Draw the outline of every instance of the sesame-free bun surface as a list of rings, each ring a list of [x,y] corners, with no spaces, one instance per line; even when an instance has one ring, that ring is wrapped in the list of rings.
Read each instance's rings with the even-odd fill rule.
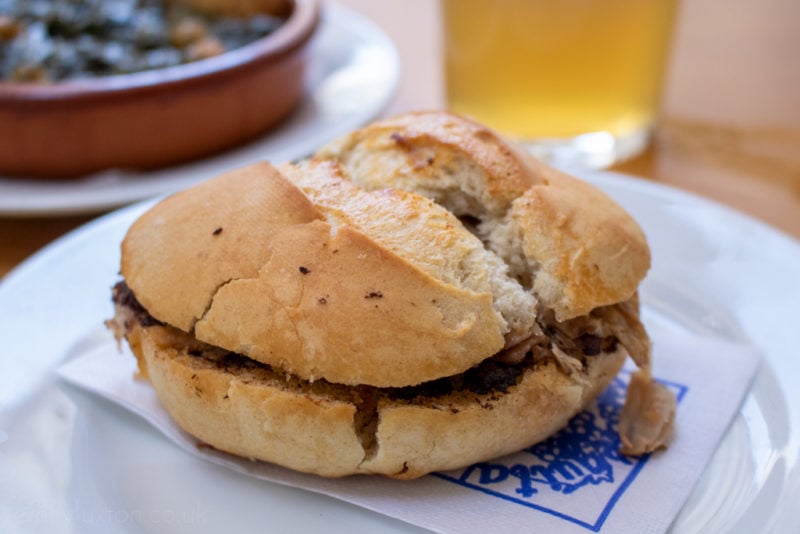
[[[649,266],[649,251],[642,231],[622,209],[597,189],[534,160],[485,127],[457,115],[432,112],[407,114],[368,126],[332,143],[311,160],[277,168],[262,162],[227,173],[162,201],[136,221],[123,242],[121,272],[139,301],[156,319],[195,335],[200,340],[247,356],[308,380],[323,378],[335,383],[384,387],[411,385],[462,372],[535,332],[536,305],[553,310],[559,321],[581,316],[595,308],[630,299]]]
[[[351,218],[341,218],[322,201],[317,208],[299,188],[268,164],[261,163],[229,173],[164,200],[134,223],[123,242],[121,273],[140,302],[156,319],[196,335],[202,341],[240,353],[308,380],[323,378],[338,383],[383,386],[405,386],[464,371],[500,350],[511,327],[498,309],[503,305],[517,314],[520,301],[530,309],[524,330],[531,328],[533,300],[518,283],[506,277],[503,281],[519,298],[493,299],[490,263],[503,264],[444,209],[422,196],[406,192],[352,194]],[[317,174],[331,187],[347,186],[328,164]]]

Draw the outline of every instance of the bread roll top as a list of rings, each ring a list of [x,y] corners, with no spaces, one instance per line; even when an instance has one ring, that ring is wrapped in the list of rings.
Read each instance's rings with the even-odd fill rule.
[[[122,273],[136,297],[156,319],[191,333],[204,342],[237,352],[310,381],[321,377],[335,383],[372,385],[381,387],[411,385],[462,372],[502,349],[510,327],[494,303],[489,261],[502,265],[452,214],[420,195],[400,191],[368,193],[338,177],[332,164],[305,170],[307,194],[267,163],[261,163],[223,175],[167,199],[147,211],[131,228],[122,245]],[[532,310],[533,300],[510,278],[507,283]],[[347,189],[336,205],[337,193],[325,189]]]
[[[560,321],[584,315],[594,308],[624,301],[632,297],[650,267],[650,255],[644,232],[620,206],[599,190],[537,160],[485,126],[462,116],[438,111],[420,111],[376,122],[333,141],[318,152],[317,157],[341,162],[352,180],[369,190],[395,186],[427,196],[458,216],[471,221],[474,232],[510,267],[512,276],[523,284],[546,308],[553,309]]]
[[[277,168],[262,162],[223,175],[163,200],[136,221],[123,242],[121,270],[132,292],[153,317],[214,345],[246,356],[306,380],[324,379],[338,384],[401,388],[459,373],[537,333],[536,312],[551,310],[560,322],[587,314],[593,309],[631,299],[649,266],[649,251],[643,233],[627,213],[599,190],[538,162],[483,126],[453,114],[429,112],[408,114],[371,125],[331,143],[310,160]]]

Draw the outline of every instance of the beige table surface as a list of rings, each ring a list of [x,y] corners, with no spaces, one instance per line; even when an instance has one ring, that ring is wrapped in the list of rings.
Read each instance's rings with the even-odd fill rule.
[[[662,116],[653,146],[644,155],[612,169],[697,193],[745,212],[794,237],[800,239],[800,0],[683,0],[666,88]],[[382,27],[397,43],[403,65],[400,88],[384,114],[443,106],[438,9],[436,0],[339,0],[343,4],[362,13]],[[96,216],[18,219],[0,217],[0,277],[48,242]]]

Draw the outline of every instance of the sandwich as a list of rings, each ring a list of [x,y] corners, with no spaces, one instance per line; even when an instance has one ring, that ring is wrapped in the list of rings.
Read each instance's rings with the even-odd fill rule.
[[[638,287],[650,266],[650,252],[643,231],[624,210],[596,188],[537,161],[483,125],[454,114],[432,111],[409,113],[370,124],[328,144],[306,160],[274,166],[264,161],[225,173],[160,201],[133,223],[121,244],[121,281],[112,289],[115,316],[106,323],[137,357],[139,375],[150,382],[164,408],[181,428],[208,446],[236,455],[328,477],[368,473],[409,480],[433,471],[453,469],[521,450],[557,432],[609,384],[629,356],[641,368],[632,378],[620,425],[622,449],[626,454],[644,454],[666,445],[672,432],[675,398],[650,377],[650,341],[639,317]]]

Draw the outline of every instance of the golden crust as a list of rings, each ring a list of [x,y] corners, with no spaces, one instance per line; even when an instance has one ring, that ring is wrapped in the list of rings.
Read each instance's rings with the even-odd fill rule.
[[[466,395],[453,394],[415,404],[383,398],[372,413],[374,429],[359,420],[355,393],[349,400],[339,389],[330,393],[264,371],[230,370],[187,352],[199,350],[192,338],[168,327],[141,328],[140,360],[146,365],[146,372],[165,409],[180,427],[214,448],[248,458],[262,460],[301,471],[332,477],[363,473],[410,479],[433,471],[458,468],[524,448],[558,431],[614,378],[626,357],[624,351],[589,358],[586,371],[570,377],[549,361],[526,373],[520,383],[504,394]],[[369,437],[362,434],[375,432],[376,445],[368,446]]]
[[[643,231],[625,211],[596,188],[558,171],[542,167],[541,176],[546,177],[546,184],[532,187],[512,204],[510,216],[521,230],[524,255],[537,263],[538,268],[533,285],[534,291],[545,306],[554,310],[559,321],[583,315],[598,307],[627,300],[632,297],[650,266],[650,253]]]
[[[282,388],[280,378],[244,373],[236,375],[227,372],[201,358],[189,355],[187,350],[192,344],[191,338],[166,327],[142,328],[140,361],[145,362],[147,375],[163,406],[179,426],[205,443],[223,451],[247,458],[266,460],[295,470],[310,471],[309,466],[315,466],[315,473],[325,476],[341,476],[352,473],[363,458],[363,451],[352,426],[356,409],[353,404],[339,400]]]
[[[198,339],[238,352],[310,380],[324,378],[335,383],[383,386],[405,386],[460,372],[478,363],[502,348],[504,341],[493,312],[490,293],[476,294],[435,280],[384,249],[359,232],[345,225],[332,237],[328,223],[317,222],[288,229],[273,238],[272,257],[280,260],[266,262],[257,278],[233,281],[220,288],[208,313],[195,327]]]
[[[338,383],[383,386],[405,386],[464,371],[504,347],[504,319],[495,311],[489,286],[459,287],[454,269],[464,264],[461,249],[432,241],[432,249],[440,250],[441,265],[421,265],[421,257],[402,257],[362,232],[389,233],[385,227],[369,228],[365,221],[339,221],[334,229],[304,193],[268,164],[261,163],[223,175],[171,197],[153,207],[133,224],[122,245],[122,275],[140,302],[156,319],[196,335],[200,340],[241,353],[309,380],[324,378]],[[401,208],[385,216],[411,240],[421,238],[407,230],[402,210],[413,219],[444,220],[434,215],[445,210],[419,195],[399,192],[392,204]],[[482,253],[482,245],[450,215],[449,226],[431,231],[431,236],[457,243],[468,237]],[[376,211],[367,201],[357,208]]]
[[[541,180],[530,167],[531,157],[513,145],[503,141],[499,135],[482,124],[454,114],[437,111],[420,111],[403,114],[376,122],[333,141],[317,153],[317,157],[341,160],[352,172],[352,178],[368,189],[378,189],[388,187],[431,193],[440,188],[453,189],[470,187],[463,172],[459,178],[463,183],[452,185],[448,179],[454,169],[469,162],[473,167],[469,174],[480,175],[480,183],[472,186],[482,191],[479,200],[483,208],[495,213],[503,212],[512,201]]]
[[[377,432],[378,453],[360,465],[360,471],[384,474],[397,478],[412,479],[433,471],[455,469],[515,452],[545,439],[565,426],[571,418],[587,406],[601,392],[605,389],[621,368],[627,354],[621,349],[616,352],[589,359],[585,370],[574,376],[568,376],[551,360],[536,367],[536,372],[527,372],[520,384],[485,405],[477,402],[451,409],[445,402],[438,406],[391,403],[379,405],[380,421]]]
[[[322,219],[322,215],[304,195],[267,163],[259,163],[225,174],[167,198],[142,215],[130,228],[122,244],[121,273],[138,299],[151,315],[162,321],[188,332],[206,311],[217,289],[232,279],[256,277],[260,268],[268,259],[271,236],[285,227]]]

